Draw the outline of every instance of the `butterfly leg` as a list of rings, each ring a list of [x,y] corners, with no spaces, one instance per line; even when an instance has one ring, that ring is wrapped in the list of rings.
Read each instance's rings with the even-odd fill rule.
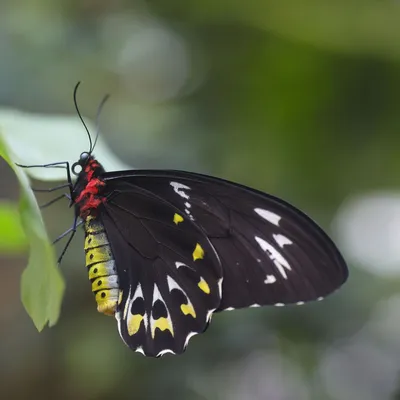
[[[22,168],[64,168],[66,169],[67,177],[68,184],[65,185],[65,187],[69,186],[71,194],[72,196],[72,182],[70,170],[70,165],[68,161],[62,161],[64,162],[59,162],[47,164],[37,165],[24,165],[16,163],[16,165]],[[47,191],[51,191],[56,190],[61,187],[57,187]]]
[[[46,164],[45,164],[25,165],[17,163],[14,163],[18,166],[22,168],[37,168],[35,167],[42,168],[53,168],[51,167],[58,168],[68,168],[69,170],[69,163],[68,161],[64,161],[62,162],[58,162]]]
[[[47,193],[51,192],[64,188],[72,186],[69,184],[71,183],[67,183],[65,184],[59,185],[52,188],[40,189],[32,188],[32,191],[37,192],[47,192]]]
[[[58,259],[57,264],[60,264],[62,259],[64,256],[68,248],[74,237],[78,227],[83,224],[83,220],[82,220],[78,222],[78,215],[76,215],[74,219],[74,222],[71,228],[70,228],[58,237],[53,243],[53,245],[68,235],[70,235],[66,244],[59,258]]]
[[[72,204],[72,199],[73,195],[72,193],[73,189],[73,185],[71,177],[70,169],[70,165],[68,161],[62,161],[64,162],[59,162],[47,164],[39,165],[23,165],[16,163],[16,165],[22,168],[64,168],[66,169],[67,177],[67,183],[48,189],[32,189],[33,191],[40,192],[51,192],[55,191],[59,189],[68,187],[70,192],[69,196],[71,196],[69,198]],[[53,202],[58,200],[59,198],[56,199]]]
[[[73,190],[73,186],[72,182],[70,169],[70,165],[68,161],[60,162],[40,165],[27,165],[15,164],[22,168],[65,168],[67,175],[67,184],[60,185],[53,188],[43,190],[41,189],[34,191],[41,192],[51,192],[55,191],[59,189],[68,187],[70,193],[61,195],[45,204],[40,207],[43,208],[48,206],[60,200],[65,197],[69,199],[72,206]],[[78,221],[79,216],[76,214],[74,218],[73,226],[57,238],[53,243],[54,244],[66,236],[70,235],[66,244],[57,262],[59,265],[64,256],[72,240],[75,235],[77,229],[84,221]]]
[[[69,194],[65,193],[39,206],[41,210],[42,209],[47,208],[49,206],[55,203],[64,198],[67,198],[70,202],[71,200],[71,198]]]
[[[65,183],[67,184],[63,184],[50,188],[42,189],[32,188],[32,191],[42,193],[50,193],[56,191],[60,189],[67,188],[71,189],[71,184],[69,183]],[[71,203],[71,195],[65,193],[49,201],[44,204],[40,205],[40,209],[43,209],[64,198],[67,198]]]

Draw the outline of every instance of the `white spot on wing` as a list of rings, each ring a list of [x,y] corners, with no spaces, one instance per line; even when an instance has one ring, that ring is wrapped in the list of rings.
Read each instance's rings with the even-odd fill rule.
[[[222,288],[223,278],[219,279],[218,281],[219,297],[222,298]]]
[[[139,297],[142,298],[143,298],[143,292],[140,284],[139,283],[136,289],[134,294],[133,299],[134,300]]]
[[[255,239],[258,243],[262,249],[262,250],[266,252],[269,257],[273,262],[284,279],[287,279],[287,275],[285,269],[291,272],[291,268],[289,264],[283,256],[269,243],[263,239],[255,235]]]
[[[115,317],[117,321],[117,325],[119,334],[121,338],[127,346],[128,344],[125,340],[122,334],[121,327],[121,316],[120,312],[116,312],[115,315]]]
[[[261,305],[259,304],[255,303],[249,306],[250,308],[254,308],[261,307]]]
[[[175,352],[173,350],[169,349],[163,349],[165,350],[161,350],[156,356],[157,357],[162,356],[168,353],[173,354],[174,356]]]
[[[193,272],[194,270],[195,269],[189,266],[184,263],[180,262],[175,262],[175,265],[177,269],[178,269],[183,266],[188,268],[192,270]]]
[[[154,307],[155,302],[158,300],[160,300],[165,306],[165,303],[162,297],[157,285],[156,284],[154,285],[153,296],[152,304]]]
[[[211,322],[211,319],[213,314],[216,309],[216,308],[209,310],[207,314],[206,319],[207,322]]]
[[[187,265],[181,262],[175,262],[175,265],[177,269],[181,267],[182,266],[186,266],[187,268]]]
[[[283,235],[279,234],[273,234],[273,236],[278,245],[282,248],[286,245],[290,245],[294,243],[290,240],[290,239]]]
[[[126,300],[124,309],[123,318],[125,321],[129,307],[129,305],[131,302],[130,296],[131,294],[131,287],[130,285],[128,296]]]
[[[224,311],[232,311],[236,309],[233,307],[228,307],[223,310]]]
[[[144,322],[145,330],[147,331],[149,324],[149,322],[150,324],[148,315],[145,311],[144,316],[144,320],[143,318]]]
[[[167,276],[167,280],[168,286],[170,293],[173,289],[177,289],[184,293],[186,293],[183,290],[174,279],[169,276]]]
[[[273,275],[267,275],[265,280],[264,281],[265,284],[271,284],[276,282],[276,277]]]
[[[281,307],[285,305],[284,303],[275,303],[274,306]]]
[[[323,297],[319,297],[315,300],[320,301],[321,301],[325,298]]]
[[[255,208],[254,211],[264,219],[273,224],[277,226],[279,226],[279,222],[281,218],[280,216],[270,211],[260,208]]]
[[[192,337],[198,334],[197,332],[190,332],[186,338],[184,345],[184,348],[186,348],[189,342],[189,341],[191,338]]]
[[[142,346],[140,346],[133,351],[140,353],[145,356],[144,350],[143,350]]]
[[[180,196],[185,199],[189,199],[190,198],[188,194],[183,190],[181,189],[185,189],[190,190],[190,187],[187,186],[178,182],[170,182],[170,184],[173,188],[175,192],[176,193]]]
[[[189,202],[185,202],[184,206],[185,204],[185,207],[190,208],[191,208],[191,204]]]
[[[304,301],[300,301],[295,304],[297,305],[303,305],[306,303]]]

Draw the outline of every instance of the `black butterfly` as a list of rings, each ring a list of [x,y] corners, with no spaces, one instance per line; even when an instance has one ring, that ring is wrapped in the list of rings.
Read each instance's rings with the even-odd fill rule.
[[[346,264],[335,245],[319,226],[302,212],[280,199],[253,189],[221,179],[189,172],[161,170],[136,170],[107,173],[93,155],[94,144],[88,131],[90,147],[71,168],[68,162],[47,165],[67,168],[69,197],[75,208],[74,226],[59,238],[71,234],[59,260],[60,262],[79,224],[84,223],[86,264],[99,311],[108,315],[115,315],[121,337],[130,348],[147,356],[160,356],[166,353],[178,354],[183,352],[192,336],[205,331],[214,312],[239,308],[269,305],[302,304],[308,301],[319,300],[337,289],[346,281],[348,274]],[[72,184],[70,171],[78,177]],[[79,82],[74,91],[74,100],[76,106],[76,92]]]

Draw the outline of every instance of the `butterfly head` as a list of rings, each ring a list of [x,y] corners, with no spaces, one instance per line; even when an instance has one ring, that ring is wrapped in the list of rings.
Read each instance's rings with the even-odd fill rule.
[[[82,152],[80,155],[79,160],[72,165],[72,173],[77,176],[83,170],[85,170],[86,166],[90,164],[91,160],[92,162],[94,158],[90,153],[91,152]]]

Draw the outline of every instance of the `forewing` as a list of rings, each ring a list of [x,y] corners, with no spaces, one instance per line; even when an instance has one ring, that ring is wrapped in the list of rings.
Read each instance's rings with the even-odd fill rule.
[[[264,305],[280,305],[294,303],[301,304],[307,301],[318,300],[334,291],[346,281],[348,274],[347,266],[335,245],[319,226],[302,212],[289,204],[277,198],[249,188],[223,180],[203,175],[177,171],[130,171],[105,174],[104,178],[108,184],[116,179],[124,181],[132,187],[139,187],[156,195],[176,207],[187,218],[203,229],[217,252],[222,264],[223,278],[222,298],[218,310]]]
[[[221,295],[222,271],[219,259],[207,237],[201,230],[172,205],[160,198],[139,188],[134,188],[121,182],[113,182],[107,188],[113,193],[102,208],[101,218],[109,240],[116,263],[122,297],[116,313],[120,335],[128,346],[148,356],[158,356],[169,352],[177,354],[182,353],[186,347],[190,337],[205,330],[210,320],[213,311],[219,307]]]

